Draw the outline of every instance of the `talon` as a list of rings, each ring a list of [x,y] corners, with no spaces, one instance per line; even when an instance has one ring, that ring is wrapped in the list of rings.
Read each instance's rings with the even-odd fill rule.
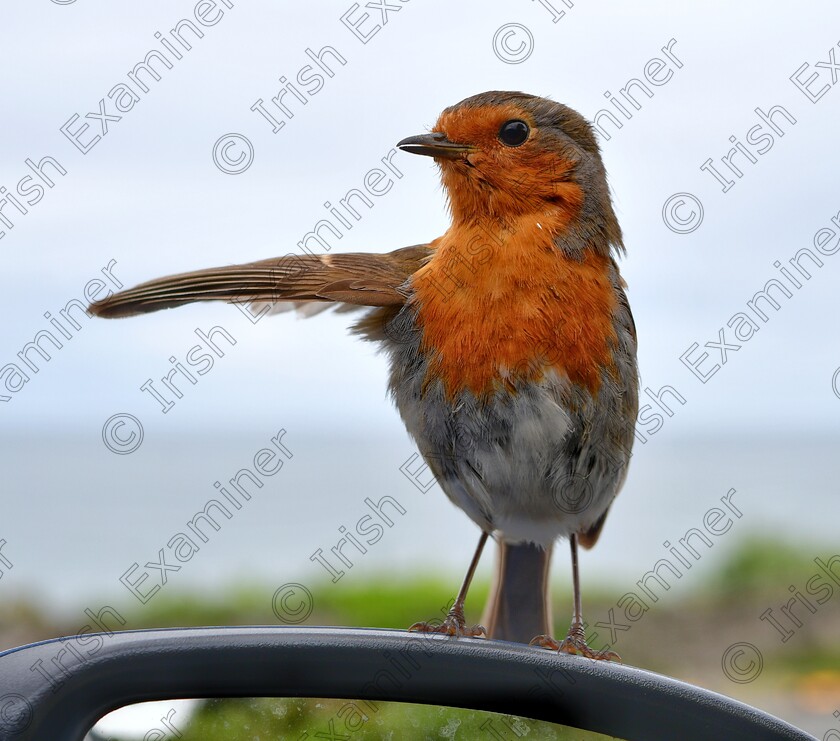
[[[529,642],[529,646],[536,646],[550,650],[557,651],[560,649],[561,644],[549,635],[538,635]]]
[[[486,630],[483,626],[476,624],[468,628],[462,611],[457,611],[453,609],[449,612],[440,625],[436,625],[432,623],[423,621],[415,623],[408,628],[408,632],[435,633],[451,636],[476,638],[481,637],[486,637]]]
[[[587,645],[583,628],[581,624],[573,624],[567,636],[562,642],[558,642],[550,636],[542,635],[536,637],[528,644],[572,655],[577,655],[594,660],[614,661],[621,662],[621,658],[617,653],[607,650],[600,651],[592,649]]]
[[[420,633],[436,632],[436,627],[430,623],[426,622],[417,622],[413,624],[408,628],[408,632],[422,632]]]
[[[594,660],[614,661],[621,662],[620,656],[615,652],[607,650],[599,651],[592,649],[584,642],[580,642],[570,638],[566,638],[560,645],[558,651],[572,655],[579,655]]]

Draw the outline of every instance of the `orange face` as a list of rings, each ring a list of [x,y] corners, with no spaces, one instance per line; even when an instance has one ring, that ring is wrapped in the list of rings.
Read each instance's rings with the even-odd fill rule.
[[[583,194],[579,185],[570,179],[577,163],[574,150],[562,148],[540,129],[530,112],[514,104],[458,108],[442,113],[433,131],[443,133],[449,141],[469,145],[471,149],[461,158],[436,160],[441,167],[443,182],[449,194],[453,213],[456,218],[470,214],[483,214],[497,218],[550,209],[560,209],[569,219],[574,217],[582,204]],[[528,127],[527,137],[521,143],[509,144],[502,139],[503,127],[521,121]]]

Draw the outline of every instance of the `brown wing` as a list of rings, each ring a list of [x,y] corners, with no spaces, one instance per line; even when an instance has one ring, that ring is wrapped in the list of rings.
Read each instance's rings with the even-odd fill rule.
[[[386,254],[354,253],[327,255],[290,255],[244,264],[205,269],[156,279],[117,293],[90,306],[88,311],[97,316],[112,318],[150,312],[200,301],[220,301],[249,303],[254,301],[339,302],[364,306],[400,306],[406,301],[400,286],[434,253],[428,243],[399,249]]]
[[[633,377],[631,381],[631,386],[622,397],[625,408],[622,415],[629,422],[622,431],[623,439],[617,441],[617,449],[631,451],[634,439],[633,432],[638,411],[638,398],[637,379],[634,360]],[[632,339],[634,355],[637,342],[637,336],[636,327],[625,291],[627,284],[621,277],[615,260],[611,259],[612,266],[618,279],[618,284],[616,293],[619,307],[619,321],[621,325],[629,334]],[[578,541],[583,548],[591,549],[597,543],[609,512],[609,507],[602,515],[588,530],[578,533]],[[616,495],[620,490],[628,473],[625,467],[624,476],[617,484]]]

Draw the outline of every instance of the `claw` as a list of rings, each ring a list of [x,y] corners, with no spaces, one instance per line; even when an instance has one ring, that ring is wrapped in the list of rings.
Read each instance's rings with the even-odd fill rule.
[[[561,644],[552,637],[544,634],[535,637],[529,642],[529,646],[536,646],[550,650],[559,651]]]
[[[573,624],[566,638],[561,643],[547,635],[541,635],[534,638],[529,644],[547,649],[572,655],[578,655],[595,660],[616,661],[621,663],[621,658],[617,653],[608,650],[598,651],[592,649],[587,645],[583,628],[581,624]]]
[[[475,638],[480,637],[486,637],[486,630],[483,626],[476,624],[468,628],[465,619],[463,612],[453,608],[439,625],[425,621],[415,623],[408,628],[409,632],[432,633],[438,633],[450,636]]]

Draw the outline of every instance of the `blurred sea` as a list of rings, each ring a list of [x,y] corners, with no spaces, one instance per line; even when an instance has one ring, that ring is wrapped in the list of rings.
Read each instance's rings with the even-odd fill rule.
[[[220,438],[205,436],[147,439],[133,455],[113,455],[97,437],[9,438],[2,439],[2,554],[14,564],[0,578],[0,598],[31,596],[51,610],[74,613],[91,604],[134,602],[120,578],[136,564],[131,581],[148,571],[144,592],[157,585],[171,596],[181,590],[213,591],[245,583],[279,586],[289,582],[316,583],[328,578],[326,570],[310,557],[320,548],[348,581],[382,574],[395,579],[406,573],[426,570],[450,575],[456,589],[479,534],[474,525],[446,499],[437,484],[422,492],[430,473],[420,471],[418,488],[402,470],[417,472],[416,450],[407,438],[379,439],[367,437],[285,435],[284,441],[295,456],[273,475],[236,511],[212,485],[228,481],[243,467],[253,468],[253,457],[277,431],[268,431],[264,438],[251,433]],[[747,534],[780,537],[820,555],[836,543],[839,482],[836,438],[780,438],[652,439],[636,446],[627,484],[614,504],[599,544],[582,557],[582,580],[628,589],[660,558],[669,557],[663,542],[674,544],[691,528],[703,529],[705,514],[733,488],[731,500],[742,514],[723,535],[708,536],[713,543],[668,594],[693,589]],[[398,503],[404,515],[392,503],[385,506],[393,525],[381,524],[381,538],[362,553],[350,546],[343,549],[353,567],[342,566],[330,551],[342,536],[341,527],[357,535],[356,524],[370,510],[364,499],[376,501],[387,495]],[[207,542],[200,541],[186,525],[214,497],[228,505],[230,520],[216,512],[219,530],[203,526]],[[178,532],[189,533],[201,549],[180,565],[165,544]],[[568,559],[562,542],[556,550],[553,575],[556,585],[568,584]],[[180,566],[161,584],[160,571],[145,564],[159,562],[162,548],[167,562]],[[479,573],[488,574],[493,560],[486,553]]]

